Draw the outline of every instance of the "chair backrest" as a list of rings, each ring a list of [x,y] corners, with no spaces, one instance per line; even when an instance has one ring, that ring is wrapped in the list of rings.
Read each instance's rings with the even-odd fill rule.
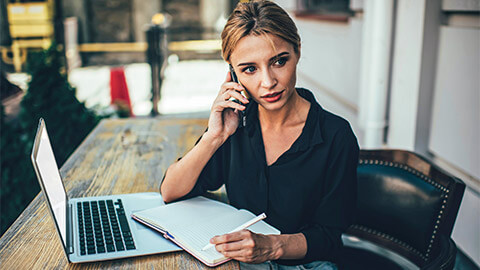
[[[401,150],[362,150],[360,154],[358,170],[358,187],[357,218],[355,224],[348,229],[347,233],[375,243],[394,251],[420,266],[425,265],[437,252],[439,235],[450,237],[466,185],[459,179],[443,171],[424,158],[414,153]]]

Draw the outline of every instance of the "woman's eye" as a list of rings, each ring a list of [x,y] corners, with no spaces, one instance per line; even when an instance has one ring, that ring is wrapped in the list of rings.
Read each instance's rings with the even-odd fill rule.
[[[283,57],[284,58],[279,58],[275,63],[275,65],[282,66],[286,63],[288,59]]]
[[[249,73],[251,73],[255,72],[256,68],[253,66],[249,66],[245,68],[244,67],[243,72]]]

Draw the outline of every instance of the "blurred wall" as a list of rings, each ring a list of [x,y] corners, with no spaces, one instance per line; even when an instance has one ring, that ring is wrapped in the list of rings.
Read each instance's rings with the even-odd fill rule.
[[[201,38],[200,28],[201,26],[200,13],[200,0],[61,0],[63,18],[73,17],[77,17],[78,21],[78,39],[79,43],[121,43],[144,42],[146,39],[145,31],[151,21],[152,16],[157,13],[162,12],[170,14],[172,19],[171,29],[177,29],[170,32],[171,39],[196,39]],[[119,65],[133,63],[146,62],[145,56],[145,52],[91,52],[89,53],[82,53],[82,61],[84,65]],[[194,33],[197,36],[191,37]]]
[[[6,5],[6,1],[0,1],[0,45],[3,46],[10,46],[11,44],[11,39],[9,30],[8,17]]]
[[[144,25],[150,22],[152,16],[161,11],[161,0],[66,0],[62,0],[63,18],[73,17],[77,17],[79,24],[79,43],[86,43],[109,42],[126,42],[145,41]]]
[[[302,40],[301,53],[301,58],[298,68],[298,81],[296,85],[310,89],[314,92],[320,104],[327,109],[333,112],[341,115],[351,123],[356,134],[361,137],[362,132],[358,126],[358,92],[360,65],[360,55],[362,27],[362,19],[358,17],[352,17],[348,23],[322,22],[311,20],[295,19]]]
[[[88,10],[87,8],[88,0],[62,0],[61,2],[63,14],[64,18],[72,17],[76,17],[78,21],[78,31],[79,35],[78,37],[79,43],[86,43],[91,42],[90,35],[88,19],[89,19],[88,14]]]
[[[148,26],[151,22],[151,18],[157,13],[162,11],[162,0],[133,0],[133,12],[134,34],[134,41],[138,42],[142,42],[146,41],[145,31]]]

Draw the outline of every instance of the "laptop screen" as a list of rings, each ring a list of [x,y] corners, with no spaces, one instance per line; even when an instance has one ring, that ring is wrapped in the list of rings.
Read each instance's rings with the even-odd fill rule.
[[[65,248],[66,246],[66,221],[67,215],[66,211],[67,207],[67,195],[63,184],[49,139],[46,128],[42,120],[36,136],[41,136],[40,138],[36,138],[37,148],[36,154],[34,149],[34,153],[33,156],[39,179],[43,184],[43,189],[46,194],[47,200],[53,213],[57,227],[60,233]]]

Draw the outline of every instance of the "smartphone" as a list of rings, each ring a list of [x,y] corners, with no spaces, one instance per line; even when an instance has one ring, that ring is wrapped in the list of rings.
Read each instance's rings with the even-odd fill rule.
[[[244,127],[246,124],[246,109],[242,111],[239,111],[239,127]],[[231,64],[229,64],[230,74],[233,82],[240,83],[238,80],[238,78]],[[240,92],[245,98],[249,99],[250,98],[247,92],[248,91],[243,90]],[[231,100],[246,107],[249,104],[244,104],[242,103],[238,100],[234,98],[231,98]]]

